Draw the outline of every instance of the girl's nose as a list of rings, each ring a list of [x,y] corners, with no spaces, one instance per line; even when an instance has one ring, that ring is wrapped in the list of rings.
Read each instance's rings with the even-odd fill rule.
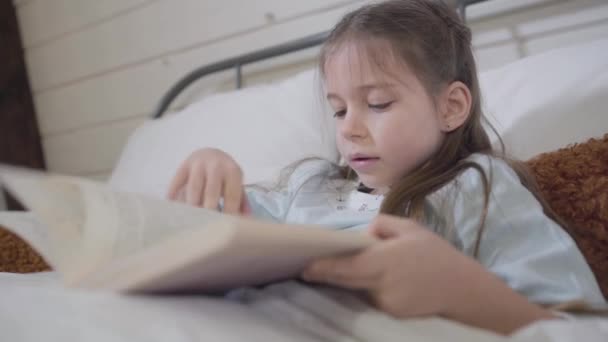
[[[340,131],[343,137],[348,139],[359,138],[365,137],[367,133],[367,129],[361,114],[354,111],[348,111],[345,115],[341,123]]]

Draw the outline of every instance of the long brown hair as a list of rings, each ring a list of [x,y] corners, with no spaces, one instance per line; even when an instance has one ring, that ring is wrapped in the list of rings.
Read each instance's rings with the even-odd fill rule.
[[[506,157],[500,136],[501,151],[494,151],[490,139],[481,123],[492,126],[486,121],[481,109],[481,96],[476,67],[471,45],[471,31],[462,22],[454,10],[441,1],[421,0],[391,0],[367,5],[345,15],[333,29],[321,50],[319,61],[321,76],[325,79],[327,59],[345,43],[353,43],[379,66],[387,65],[381,60],[387,56],[386,51],[379,51],[373,43],[379,41],[387,42],[395,56],[408,65],[431,96],[435,97],[443,87],[455,81],[460,81],[469,88],[472,98],[470,114],[464,123],[457,129],[448,133],[437,153],[417,169],[403,176],[396,184],[392,184],[386,196],[380,209],[381,213],[413,218],[423,222],[425,198],[448,183],[466,169],[473,168],[479,173],[484,187],[485,199],[477,241],[474,253],[477,254],[487,212],[491,181],[481,166],[467,159],[474,153],[486,154],[505,160],[518,175],[523,185],[531,191],[543,206],[547,215],[563,225],[562,221],[553,213],[540,196],[533,178],[522,163]],[[352,179],[355,173],[347,166],[340,170],[345,178]]]

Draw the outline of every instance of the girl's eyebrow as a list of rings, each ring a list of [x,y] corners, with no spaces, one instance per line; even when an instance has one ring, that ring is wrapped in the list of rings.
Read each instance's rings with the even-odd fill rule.
[[[391,89],[397,87],[397,84],[388,82],[377,82],[379,83],[374,83],[364,84],[357,87],[357,90],[362,91],[367,91],[375,89]],[[338,100],[342,99],[336,94],[332,93],[328,93],[327,95],[327,99],[329,100],[333,99]]]
[[[396,84],[388,82],[377,82],[379,83],[374,83],[364,84],[357,87],[357,89],[361,90],[365,90],[380,89],[393,88],[397,86]]]

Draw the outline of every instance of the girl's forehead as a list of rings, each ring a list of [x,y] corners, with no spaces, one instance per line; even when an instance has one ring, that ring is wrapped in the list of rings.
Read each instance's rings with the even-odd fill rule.
[[[327,54],[323,68],[326,83],[347,82],[354,85],[372,82],[388,82],[409,83],[415,76],[405,61],[397,58],[390,44],[343,43],[333,49]]]

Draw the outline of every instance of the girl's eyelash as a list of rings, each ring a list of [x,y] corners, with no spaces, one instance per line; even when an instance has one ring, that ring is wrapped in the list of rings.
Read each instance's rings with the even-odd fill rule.
[[[368,104],[369,108],[376,110],[383,110],[388,108],[394,101],[389,101],[389,102],[378,104]],[[336,118],[342,117],[346,114],[346,110],[339,110],[341,111],[336,111],[333,116]]]
[[[394,101],[389,101],[389,102],[378,104],[369,104],[368,106],[373,109],[377,109],[380,110],[388,108],[393,102]]]
[[[345,115],[346,114],[346,110],[339,110],[341,111],[336,111],[333,116],[334,118],[339,117],[341,117]]]

